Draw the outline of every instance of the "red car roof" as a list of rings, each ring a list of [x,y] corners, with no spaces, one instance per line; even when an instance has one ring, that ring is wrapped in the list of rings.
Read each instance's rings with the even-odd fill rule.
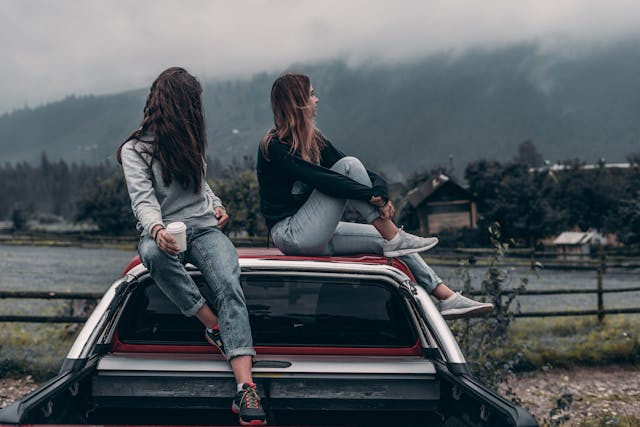
[[[390,265],[399,269],[413,279],[413,276],[405,264],[397,258],[386,258],[382,256],[374,254],[361,254],[345,256],[286,256],[278,248],[252,247],[242,247],[237,249],[239,258],[244,259],[254,258],[276,260],[295,260],[308,261],[331,262],[345,262],[371,264]],[[123,271],[123,276],[133,268],[141,263],[140,258],[136,255],[129,263]]]

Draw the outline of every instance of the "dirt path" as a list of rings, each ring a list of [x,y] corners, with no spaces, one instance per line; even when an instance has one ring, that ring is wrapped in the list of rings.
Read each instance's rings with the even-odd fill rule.
[[[568,426],[576,426],[587,420],[603,420],[598,425],[637,425],[640,420],[640,367],[624,366],[609,366],[605,368],[591,368],[553,369],[520,375],[512,379],[508,384],[524,406],[537,418],[541,425]],[[0,379],[0,408],[5,406],[39,386],[31,377],[13,379]],[[633,424],[629,423],[629,419],[638,420]]]

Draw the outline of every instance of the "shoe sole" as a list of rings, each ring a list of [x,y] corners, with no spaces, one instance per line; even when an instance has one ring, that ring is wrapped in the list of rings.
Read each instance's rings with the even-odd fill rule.
[[[434,243],[423,247],[418,248],[414,248],[399,250],[384,252],[384,256],[388,258],[392,258],[410,254],[415,253],[423,252],[435,247],[439,242],[437,238]]]
[[[474,317],[489,313],[493,311],[493,305],[482,305],[484,306],[479,306],[462,309],[451,309],[441,313],[442,317],[446,320],[451,320],[463,318]]]
[[[267,423],[266,419],[264,420],[255,420],[247,421],[241,420],[243,419],[239,417],[239,423],[242,425],[267,425]],[[240,411],[239,407],[233,401],[231,409],[234,414],[239,415]]]
[[[205,333],[205,338],[209,344],[217,348],[224,357],[226,357],[226,353],[224,352],[223,348],[218,345],[215,341],[211,340],[206,332]]]

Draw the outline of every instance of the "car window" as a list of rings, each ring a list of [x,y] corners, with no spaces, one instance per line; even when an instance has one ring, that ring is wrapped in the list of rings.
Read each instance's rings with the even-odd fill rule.
[[[367,279],[339,278],[325,278],[321,279],[298,276],[249,275],[242,277],[242,285],[247,303],[254,341],[257,346],[332,346],[365,347],[409,347],[415,345],[417,338],[413,325],[408,316],[404,300],[396,288],[386,282]],[[125,309],[118,332],[119,339],[124,342],[137,343],[188,344],[205,344],[202,328],[197,319],[183,316],[150,279],[137,289]],[[196,282],[212,307],[218,303],[200,277],[196,276]]]

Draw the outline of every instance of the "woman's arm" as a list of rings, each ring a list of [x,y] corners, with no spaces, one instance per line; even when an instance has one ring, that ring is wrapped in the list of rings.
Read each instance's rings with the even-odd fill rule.
[[[206,193],[212,200],[214,209],[220,207],[224,209],[224,208],[223,204],[221,200],[212,190],[205,179],[203,183],[204,189]]]
[[[221,199],[217,196],[214,193],[208,184],[206,180],[204,182],[204,189],[208,196],[212,199],[213,205],[213,211],[215,216],[218,221],[217,227],[222,228],[226,225],[229,218],[229,216],[226,211],[226,209],[223,205]]]
[[[367,172],[370,178],[372,183],[372,187],[374,196],[379,196],[385,200],[389,201],[388,189],[386,181],[381,177],[375,173],[367,169]]]
[[[150,167],[139,152],[134,149],[135,141],[130,141],[123,146],[121,153],[122,164],[128,191],[131,201],[132,210],[137,220],[141,223],[146,234],[153,236],[152,232],[156,226],[160,226],[164,227],[160,206],[155,194],[152,181],[152,173]]]
[[[364,200],[369,201],[373,195],[373,189],[357,182],[348,177],[333,171],[325,167],[313,164],[304,160],[296,155],[289,153],[289,147],[285,144],[274,141],[269,144],[269,150],[270,160],[276,168],[286,172],[293,178],[301,181],[323,193],[338,198],[360,200]]]
[[[332,167],[337,161],[345,157],[345,154],[335,147],[327,140],[325,139],[326,145],[323,151],[323,158],[322,165],[328,168]],[[372,183],[373,196],[377,196],[382,197],[385,201],[389,200],[388,193],[388,188],[385,180],[375,173],[367,169],[368,175]]]

